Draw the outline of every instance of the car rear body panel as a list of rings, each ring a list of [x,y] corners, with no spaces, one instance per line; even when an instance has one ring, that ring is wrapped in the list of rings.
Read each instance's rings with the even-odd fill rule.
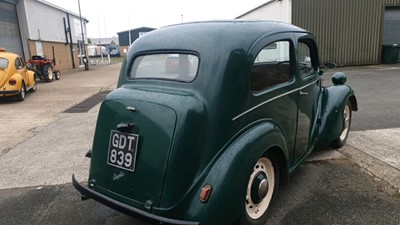
[[[166,170],[176,121],[176,114],[171,108],[153,103],[123,99],[112,99],[104,102],[101,107],[98,120],[103,122],[98,123],[94,140],[92,160],[90,171],[90,177],[89,181],[102,188],[123,196],[136,202],[144,206],[147,202],[151,202],[156,205],[159,203],[164,179],[164,175]],[[139,136],[139,140],[136,155],[134,172],[128,170],[116,167],[107,163],[111,138],[111,131],[117,130],[117,126],[122,123],[134,124],[131,132]],[[137,111],[131,111],[133,107]]]
[[[204,134],[205,124],[203,104],[199,97],[190,93],[179,91],[175,92],[171,89],[135,87],[129,84],[110,93],[102,104],[99,113],[92,152],[92,156],[89,183],[95,189],[107,195],[121,195],[130,204],[143,209],[147,207],[158,208],[156,207],[168,208],[180,201],[190,188],[197,172],[201,152],[204,142],[201,138]],[[139,136],[134,172],[119,168],[109,164],[108,159],[112,131],[117,131],[120,123],[125,124],[134,124],[131,133]],[[171,184],[178,185],[171,189]],[[163,201],[162,196],[166,197]]]

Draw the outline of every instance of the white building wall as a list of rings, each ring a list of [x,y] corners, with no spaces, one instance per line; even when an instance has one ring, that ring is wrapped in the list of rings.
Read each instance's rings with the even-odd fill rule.
[[[24,27],[20,26],[22,31],[23,29],[27,36],[26,38],[32,40],[37,40],[53,42],[66,42],[66,37],[64,29],[64,17],[67,21],[67,14],[69,14],[72,38],[72,43],[77,43],[77,40],[82,40],[79,18],[72,13],[63,10],[54,6],[49,5],[49,3],[44,3],[40,0],[20,0],[18,6],[19,12],[23,11],[25,15],[26,22],[25,20],[26,25],[20,22]],[[85,28],[86,22],[83,23],[84,28],[84,32],[86,35]],[[85,41],[87,44],[87,37],[85,34]],[[19,13],[20,16],[23,13]],[[69,40],[69,34],[68,37]]]
[[[290,23],[292,22],[291,14],[292,16],[291,8],[292,10],[292,0],[271,0],[266,3],[265,4],[238,17],[238,19],[253,19],[272,20]]]

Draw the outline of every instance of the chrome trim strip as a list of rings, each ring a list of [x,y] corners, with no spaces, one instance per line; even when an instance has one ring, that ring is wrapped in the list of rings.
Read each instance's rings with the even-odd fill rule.
[[[135,112],[136,110],[136,108],[131,106],[127,106],[126,109],[132,112]]]
[[[319,81],[319,79],[318,79],[315,81],[310,83],[299,88],[297,88],[291,91],[287,92],[284,93],[274,97],[253,107],[247,110],[233,118],[232,121],[234,121],[244,115],[250,112],[259,107],[277,99],[295,92],[297,92],[305,88],[310,86]]]

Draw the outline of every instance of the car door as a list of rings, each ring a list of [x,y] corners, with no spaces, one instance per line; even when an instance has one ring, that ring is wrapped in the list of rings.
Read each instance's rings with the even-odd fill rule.
[[[305,34],[301,35],[297,35],[296,52],[296,62],[297,66],[296,71],[297,71],[298,95],[299,95],[298,102],[298,114],[296,140],[294,159],[295,163],[301,160],[313,147],[318,128],[317,125],[319,110],[320,93],[321,89],[320,84],[320,79],[318,67],[319,63],[316,44],[312,36]]]
[[[251,94],[248,117],[252,121],[256,120],[267,119],[271,120],[280,127],[286,138],[288,151],[292,153],[295,146],[295,138],[297,122],[297,100],[299,97],[296,91],[297,85],[295,75],[295,50],[291,33],[281,33],[283,34],[272,35],[265,38],[255,45],[253,49],[250,53],[255,56],[250,75],[250,86]]]

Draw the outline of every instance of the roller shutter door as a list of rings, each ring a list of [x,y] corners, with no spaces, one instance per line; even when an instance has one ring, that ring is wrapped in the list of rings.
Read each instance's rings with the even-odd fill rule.
[[[18,19],[15,4],[7,3],[0,1],[0,47],[5,48],[10,52],[14,52],[24,57],[23,52],[21,38],[20,31],[18,23]]]
[[[400,45],[400,7],[386,7],[385,11],[384,20],[384,21],[383,44],[396,44]],[[399,63],[400,61],[400,53],[399,55]]]
[[[400,44],[400,7],[386,7],[384,18],[384,29],[383,40],[383,44]]]

